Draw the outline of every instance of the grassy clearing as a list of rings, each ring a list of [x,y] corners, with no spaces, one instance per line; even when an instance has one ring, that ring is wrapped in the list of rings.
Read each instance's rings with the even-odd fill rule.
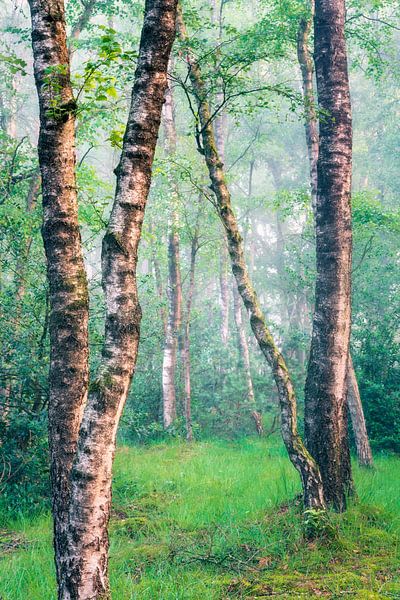
[[[336,533],[330,540],[309,544],[303,540],[299,504],[291,501],[299,491],[297,477],[277,440],[260,441],[251,439],[235,443],[211,442],[197,443],[189,447],[185,444],[159,445],[148,448],[120,448],[116,458],[113,516],[111,526],[111,580],[114,600],[183,600],[253,598],[352,598],[359,599],[400,598],[400,459],[383,457],[376,460],[377,469],[370,472],[354,471],[359,499],[344,516],[331,516]],[[23,518],[0,529],[0,597],[5,600],[55,600],[55,591],[51,543],[51,524],[48,515],[33,519]]]

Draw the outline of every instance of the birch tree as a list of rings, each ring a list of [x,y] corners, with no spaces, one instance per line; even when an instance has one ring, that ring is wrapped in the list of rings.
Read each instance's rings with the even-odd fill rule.
[[[67,534],[70,497],[70,484],[69,477],[76,451],[79,428],[87,396],[88,374],[88,293],[78,220],[77,193],[75,174],[75,119],[76,105],[70,81],[69,59],[66,35],[64,5],[62,0],[30,0],[35,80],[39,99],[40,117],[40,129],[38,147],[42,184],[43,208],[43,221],[42,232],[46,256],[50,306],[49,326],[51,351],[49,381],[49,439],[51,459],[52,506],[54,522],[54,538],[57,578],[61,582],[61,565],[68,552]]]
[[[319,147],[318,117],[315,105],[314,82],[314,67],[313,58],[309,49],[309,40],[312,24],[312,17],[315,11],[314,0],[311,1],[311,19],[303,18],[300,21],[297,40],[297,53],[302,76],[304,111],[305,134],[310,168],[310,177],[312,206],[315,219],[316,217],[317,195],[317,187],[318,177],[317,170]],[[365,421],[361,398],[352,360],[349,353],[347,380],[347,400],[354,433],[358,459],[360,466],[372,466],[373,462]]]
[[[88,388],[87,347],[88,296],[77,215],[74,133],[76,104],[70,83],[68,50],[66,42],[64,4],[60,1],[31,0],[31,7],[35,78],[39,97],[41,125],[39,143],[39,157],[43,186],[44,217],[43,234],[47,258],[51,308],[50,321],[51,354],[49,423],[52,460],[53,504],[57,574],[59,586],[59,598],[63,600],[109,598],[108,561],[108,524],[111,500],[111,475],[117,429],[136,363],[141,315],[136,282],[137,252],[151,178],[151,172],[167,81],[167,67],[175,32],[176,0],[147,0],[131,103],[117,175],[115,198],[102,249],[102,278],[106,304],[105,336],[102,357],[97,375]]]
[[[178,191],[176,183],[171,175],[169,179],[171,191],[171,207],[169,217],[168,256],[168,287],[167,291],[168,303],[168,308],[163,361],[162,376],[163,398],[163,421],[166,429],[172,425],[177,416],[176,399],[176,383],[177,357],[179,332],[182,318],[182,290],[180,266],[180,250],[178,204]],[[177,138],[175,120],[175,111],[173,93],[170,84],[166,91],[163,112],[163,117],[165,136],[165,151],[168,158],[173,158],[176,154]],[[172,65],[170,60],[170,70]]]
[[[346,497],[352,488],[352,479],[347,427],[346,381],[351,319],[351,266],[352,244],[351,210],[352,140],[351,107],[347,63],[346,43],[344,34],[345,0],[317,0],[315,6],[314,32],[315,44],[314,54],[319,108],[321,115],[319,131],[319,149],[317,169],[316,226],[316,253],[317,269],[311,349],[305,391],[305,430],[307,447],[320,467],[327,502],[338,510],[346,508]]]

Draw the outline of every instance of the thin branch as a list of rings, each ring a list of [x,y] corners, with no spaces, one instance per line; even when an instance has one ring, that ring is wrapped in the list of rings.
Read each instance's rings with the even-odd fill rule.
[[[377,22],[390,28],[400,31],[400,27],[376,17],[370,17],[362,13],[353,16],[347,19],[345,23],[349,23],[349,22],[359,18],[363,18],[370,21],[375,22]]]

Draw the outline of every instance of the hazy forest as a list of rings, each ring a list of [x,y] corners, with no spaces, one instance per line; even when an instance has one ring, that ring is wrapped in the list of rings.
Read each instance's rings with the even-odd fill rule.
[[[211,600],[275,598],[284,599],[400,599],[400,0],[103,0],[0,0],[0,600]]]

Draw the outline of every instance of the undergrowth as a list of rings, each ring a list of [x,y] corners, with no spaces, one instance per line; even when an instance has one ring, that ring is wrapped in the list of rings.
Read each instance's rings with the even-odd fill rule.
[[[184,600],[254,598],[352,598],[359,599],[400,598],[399,540],[400,536],[400,459],[392,457],[376,457],[376,470],[364,471],[354,467],[358,497],[344,515],[329,514],[330,534],[310,543],[304,537],[298,479],[278,441],[246,439],[236,443],[218,442],[159,444],[145,449],[121,447],[116,456],[110,556],[110,569],[113,600]],[[4,600],[52,600],[56,598],[51,542],[51,523],[48,515],[36,516],[21,515],[13,522],[2,522],[0,529],[0,597]]]

